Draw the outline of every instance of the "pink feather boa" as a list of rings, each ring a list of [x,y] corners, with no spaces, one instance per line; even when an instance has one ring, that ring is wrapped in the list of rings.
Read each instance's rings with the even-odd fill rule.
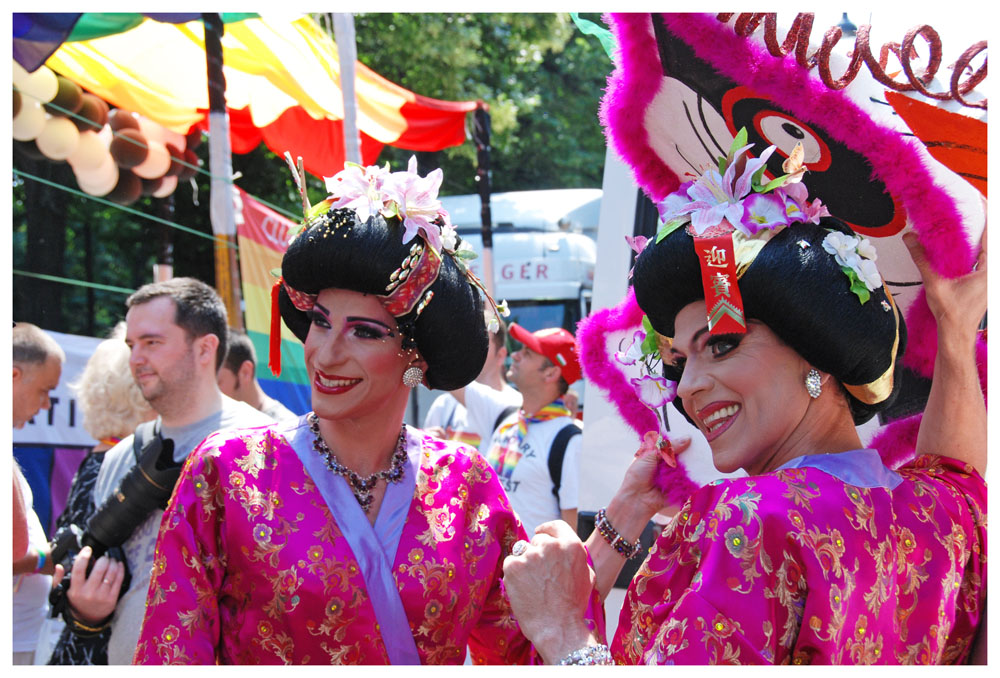
[[[636,302],[633,289],[629,288],[626,298],[616,307],[598,310],[580,322],[577,328],[577,341],[579,357],[583,372],[588,381],[601,390],[616,408],[625,421],[641,438],[647,431],[659,431],[658,418],[639,398],[625,373],[613,358],[613,351],[607,350],[607,335],[617,331],[632,330],[640,326],[643,313]],[[686,475],[682,462],[676,467],[670,467],[660,459],[658,463],[655,482],[669,503],[679,506],[699,487]]]

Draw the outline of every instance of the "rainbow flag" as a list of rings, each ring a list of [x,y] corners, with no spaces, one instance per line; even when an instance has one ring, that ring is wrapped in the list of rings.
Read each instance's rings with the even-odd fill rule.
[[[476,433],[469,431],[457,431],[448,427],[445,431],[445,439],[463,443],[475,448],[479,447],[482,441],[481,437]]]
[[[269,336],[271,306],[270,292],[275,280],[270,271],[280,268],[282,256],[287,248],[288,230],[296,224],[262,204],[237,187],[242,205],[242,222],[237,225],[240,271],[245,308],[244,315],[246,332],[253,342],[258,361],[256,375],[264,391],[297,414],[302,414],[311,410],[309,386],[302,345],[283,323],[281,333],[281,377],[275,377],[268,368]]]
[[[498,444],[492,446],[486,457],[487,462],[491,465],[500,477],[510,479],[514,470],[523,455],[519,452],[519,440],[517,436],[509,435]]]

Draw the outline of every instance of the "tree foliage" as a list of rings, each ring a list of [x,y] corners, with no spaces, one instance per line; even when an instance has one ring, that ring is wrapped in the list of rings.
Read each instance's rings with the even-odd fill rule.
[[[598,104],[612,64],[596,40],[581,35],[567,14],[411,14],[387,13],[355,15],[358,59],[383,76],[418,94],[445,100],[482,100],[489,105],[492,126],[491,179],[493,191],[601,186],[605,145],[598,119]],[[476,152],[471,143],[420,156],[421,168],[439,166],[445,171],[444,193],[475,193]],[[405,164],[410,151],[388,147],[381,156],[395,166]]]
[[[418,94],[444,100],[481,100],[489,104],[492,126],[492,191],[601,186],[605,145],[597,117],[598,103],[612,64],[596,40],[582,35],[566,14],[386,14],[355,14],[358,58],[382,76]],[[15,174],[12,183],[12,237],[14,269],[132,289],[152,280],[153,263],[169,255],[176,276],[191,275],[214,285],[213,241],[161,225],[137,215]],[[27,320],[56,331],[102,337],[123,316],[125,294],[14,275],[13,312],[15,320]],[[261,146],[250,153],[231,157],[238,185],[252,195],[297,215],[301,210],[298,195],[283,159]],[[203,171],[167,199],[142,198],[129,209],[172,221],[210,236],[209,175]],[[417,153],[421,174],[440,166],[446,175],[441,194],[475,193],[476,152],[471,142],[437,153]],[[76,185],[69,165],[41,160],[32,144],[14,143],[13,169],[74,189]],[[386,146],[378,160],[403,169],[413,151]],[[310,176],[309,191],[313,203],[324,197],[323,182]],[[207,169],[207,143],[196,149]]]

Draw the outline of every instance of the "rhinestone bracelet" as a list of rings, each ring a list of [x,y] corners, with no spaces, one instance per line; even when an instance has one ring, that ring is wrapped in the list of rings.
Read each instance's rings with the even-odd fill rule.
[[[558,662],[559,665],[614,665],[614,661],[607,645],[598,645],[596,646],[587,646],[574,651]]]
[[[623,538],[607,519],[606,512],[606,508],[600,508],[596,514],[595,519],[595,525],[601,535],[609,545],[625,558],[629,559],[637,555],[641,550],[641,543],[637,539],[633,544]]]

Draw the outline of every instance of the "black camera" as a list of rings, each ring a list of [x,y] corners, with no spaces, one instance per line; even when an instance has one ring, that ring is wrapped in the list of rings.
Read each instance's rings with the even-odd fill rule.
[[[75,525],[62,529],[51,545],[51,558],[54,563],[62,563],[66,572],[64,579],[51,591],[52,616],[56,616],[64,607],[73,561],[82,548],[90,546],[93,552],[87,570],[88,577],[98,557],[105,555],[125,563],[124,555],[119,547],[127,540],[138,526],[144,522],[153,511],[166,507],[184,463],[173,460],[173,440],[162,438],[158,431],[144,443],[138,454],[137,462],[122,479],[116,491],[96,510],[83,529]],[[121,589],[121,595],[128,589],[130,575],[126,567],[125,579]]]

